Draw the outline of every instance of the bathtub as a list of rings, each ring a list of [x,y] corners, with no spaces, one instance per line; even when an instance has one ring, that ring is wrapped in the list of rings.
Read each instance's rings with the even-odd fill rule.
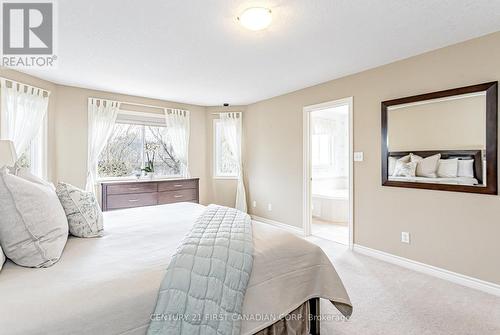
[[[341,223],[347,223],[349,219],[349,189],[321,189],[317,192],[312,194],[312,213],[313,217],[323,220]]]

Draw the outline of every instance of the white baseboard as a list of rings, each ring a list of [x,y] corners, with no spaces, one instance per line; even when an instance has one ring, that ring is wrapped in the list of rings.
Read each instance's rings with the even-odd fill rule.
[[[305,236],[304,230],[303,229],[276,221],[258,216],[254,215],[251,215],[251,218],[255,221],[256,221],[268,224],[288,231],[301,236]]]
[[[440,268],[391,254],[381,251],[356,244],[354,244],[354,251],[397,265],[419,272],[443,279],[458,284],[498,296],[500,296],[500,285],[464,275]]]

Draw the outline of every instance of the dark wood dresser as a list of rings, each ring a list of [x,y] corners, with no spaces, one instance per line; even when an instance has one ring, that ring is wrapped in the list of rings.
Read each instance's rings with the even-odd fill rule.
[[[166,204],[178,202],[199,202],[199,178],[194,178],[190,179],[181,179],[159,180],[115,181],[105,182],[101,182],[102,208],[103,211],[136,207],[148,206]]]

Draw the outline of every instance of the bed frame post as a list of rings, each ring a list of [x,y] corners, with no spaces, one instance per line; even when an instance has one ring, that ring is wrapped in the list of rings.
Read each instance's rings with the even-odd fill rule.
[[[313,335],[320,335],[320,299],[318,298],[313,298],[309,300],[310,313],[309,318],[309,322],[310,334]]]

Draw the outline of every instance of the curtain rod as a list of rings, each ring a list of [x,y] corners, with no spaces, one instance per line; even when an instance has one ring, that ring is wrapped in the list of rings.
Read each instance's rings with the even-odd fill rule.
[[[89,99],[95,99],[108,100],[112,100],[117,102],[121,104],[135,106],[139,106],[143,107],[159,109],[164,110],[173,110],[177,109],[185,111],[187,111],[186,109],[169,107],[164,107],[156,105],[151,105],[147,104],[137,103],[125,101],[116,100],[112,99],[99,98],[93,97],[89,97]]]
[[[5,81],[9,81],[14,84],[17,84],[32,87],[36,89],[38,89],[42,91],[47,93],[48,97],[51,93],[51,91],[37,86],[24,83],[20,82],[17,81],[9,78],[4,77],[0,77],[0,79]]]
[[[177,109],[184,110],[186,110],[181,108],[165,107],[154,105],[145,104],[122,101],[117,101],[121,104],[144,107],[160,109],[165,110],[165,109],[170,110]]]
[[[213,112],[210,114],[215,115],[219,115],[229,113],[243,113],[242,111],[236,112],[232,111],[234,112]]]

